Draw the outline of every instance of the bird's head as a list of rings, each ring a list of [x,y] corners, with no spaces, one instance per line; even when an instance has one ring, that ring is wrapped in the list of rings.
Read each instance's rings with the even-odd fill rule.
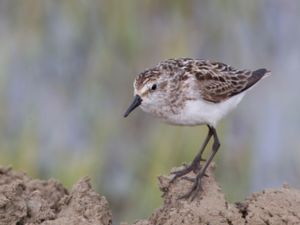
[[[134,81],[134,99],[133,101],[125,113],[123,117],[127,117],[133,110],[139,106],[145,111],[156,115],[165,104],[167,100],[168,96],[168,85],[170,78],[168,72],[157,68],[149,69],[147,70],[137,76]]]

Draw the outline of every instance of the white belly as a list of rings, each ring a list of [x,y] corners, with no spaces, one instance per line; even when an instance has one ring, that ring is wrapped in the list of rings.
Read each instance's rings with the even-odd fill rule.
[[[197,125],[208,124],[214,127],[216,126],[217,122],[229,112],[236,107],[243,97],[245,93],[241,93],[224,101],[220,103],[213,103],[202,100],[192,100],[187,102],[181,113],[173,115],[165,119],[165,121],[172,124],[181,125],[193,126]]]

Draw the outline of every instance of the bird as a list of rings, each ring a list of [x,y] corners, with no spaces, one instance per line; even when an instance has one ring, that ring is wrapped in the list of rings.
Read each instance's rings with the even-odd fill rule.
[[[208,129],[207,135],[197,154],[191,163],[182,169],[172,172],[174,176],[169,183],[172,183],[178,178],[192,172],[196,174],[191,189],[185,194],[179,197],[180,199],[189,198],[193,200],[202,189],[201,181],[220,146],[220,141],[216,129],[218,122],[226,115],[238,105],[248,90],[259,81],[269,75],[270,71],[264,68],[258,69],[253,71],[246,69],[240,70],[221,62],[200,59],[184,58],[179,58],[175,59],[169,59],[162,61],[155,66],[144,71],[138,74],[135,79],[133,84],[134,90],[134,99],[126,111],[123,117],[127,117],[135,108],[140,107],[143,111],[152,115],[167,123],[174,125],[187,126],[195,126],[206,125]],[[202,159],[202,156],[211,138],[213,138],[213,142],[210,153],[207,160]],[[202,161],[205,162],[203,166],[200,165]]]

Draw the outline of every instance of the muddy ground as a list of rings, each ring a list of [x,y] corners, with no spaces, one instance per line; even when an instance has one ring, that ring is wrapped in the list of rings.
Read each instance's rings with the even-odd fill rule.
[[[150,218],[136,221],[134,225],[179,225],[183,224],[188,225],[200,224],[211,225],[275,225],[279,224],[300,225],[300,191],[296,189],[285,186],[278,189],[270,189],[257,193],[253,194],[243,202],[232,204],[225,201],[224,195],[215,180],[211,168],[207,177],[203,178],[203,191],[194,201],[178,200],[178,197],[188,191],[191,186],[191,182],[183,179],[180,179],[170,186],[167,185],[171,177],[163,176],[159,177],[160,188],[164,194],[164,202],[161,207],[153,212]],[[57,181],[52,179],[45,181],[30,178],[26,174],[14,171],[10,168],[0,167],[0,225],[74,225],[103,225],[112,224],[112,213],[105,197],[101,196],[92,189],[90,182],[88,178],[83,178],[75,184],[71,190],[67,190]],[[128,225],[126,222],[121,225]]]

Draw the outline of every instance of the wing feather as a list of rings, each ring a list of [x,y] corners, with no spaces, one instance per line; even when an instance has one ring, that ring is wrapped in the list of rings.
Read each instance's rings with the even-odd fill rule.
[[[221,102],[248,89],[264,76],[267,70],[261,69],[255,71],[245,70],[237,70],[232,67],[220,62],[211,62],[202,60],[197,62],[194,66],[194,70],[196,78],[199,82],[199,87],[202,97],[207,101],[216,103]]]

